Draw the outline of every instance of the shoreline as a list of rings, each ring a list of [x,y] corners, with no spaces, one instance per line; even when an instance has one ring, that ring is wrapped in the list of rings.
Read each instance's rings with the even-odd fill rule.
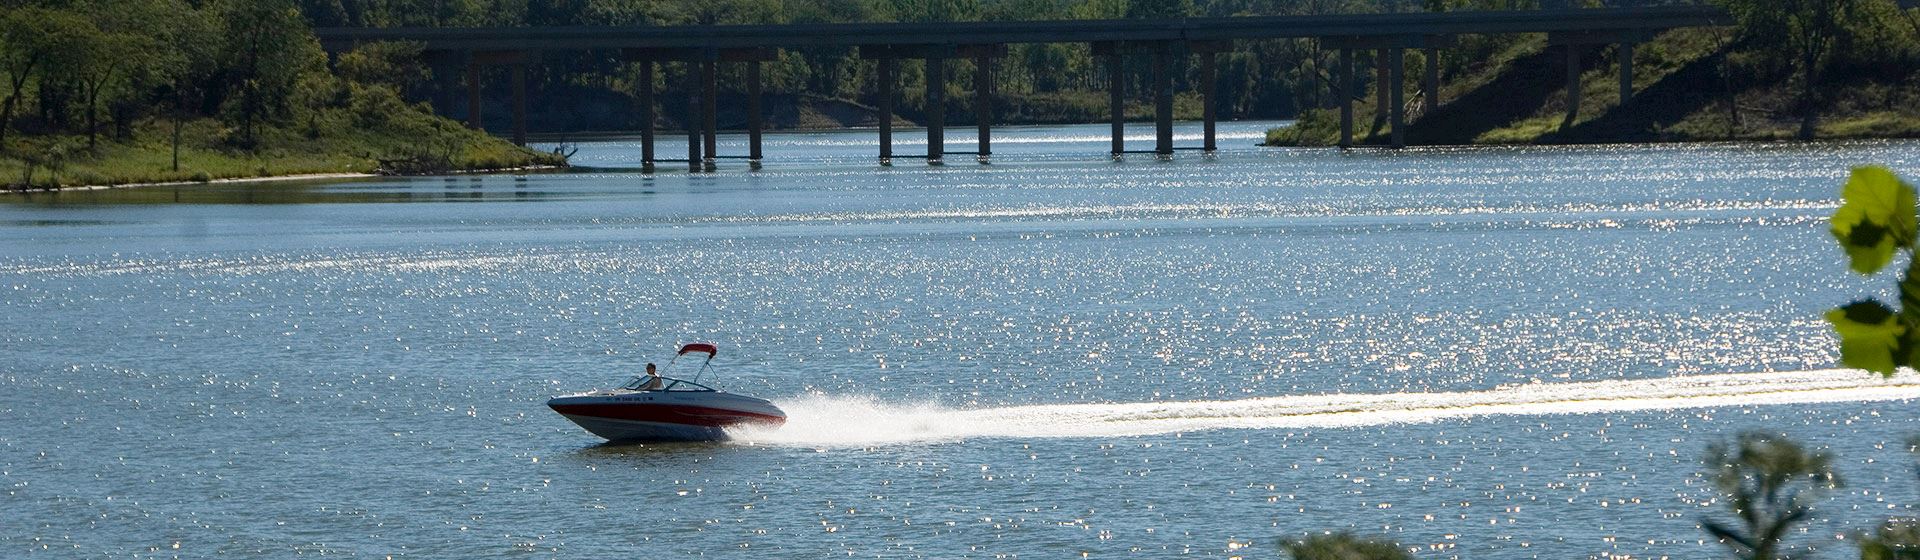
[[[1662,138],[1599,140],[1584,139],[1561,141],[1542,141],[1526,142],[1518,141],[1418,144],[1410,143],[1403,148],[1394,148],[1386,142],[1355,142],[1348,150],[1378,149],[1385,150],[1400,150],[1444,148],[1504,148],[1559,147],[1638,146],[1667,145],[1725,145],[1734,144],[1779,145],[1875,142],[1920,141],[1920,133],[1906,134],[1845,136],[1822,136],[1810,139],[1803,139],[1775,136],[1759,136],[1748,138]],[[1263,141],[1255,145],[1262,148],[1326,149],[1341,150],[1340,146],[1331,144],[1270,143]],[[1278,127],[1268,132],[1286,128]]]
[[[81,185],[52,188],[14,189],[0,189],[0,195],[23,194],[42,194],[78,191],[95,191],[123,189],[192,186],[309,181],[324,181],[389,177],[481,174],[561,170],[562,166],[544,165],[507,168],[454,170],[437,174],[415,175],[401,175],[355,172],[313,173],[267,176],[224,178],[205,181],[176,181],[127,183],[103,185]]]

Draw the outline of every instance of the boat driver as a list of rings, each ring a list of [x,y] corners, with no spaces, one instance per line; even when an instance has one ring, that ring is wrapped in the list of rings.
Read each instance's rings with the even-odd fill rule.
[[[648,363],[644,366],[647,378],[647,382],[642,386],[641,390],[654,391],[661,390],[663,385],[662,378],[658,375],[655,363]]]

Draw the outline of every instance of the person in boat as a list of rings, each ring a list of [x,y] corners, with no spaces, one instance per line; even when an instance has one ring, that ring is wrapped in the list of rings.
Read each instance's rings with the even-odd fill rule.
[[[658,375],[655,363],[646,363],[645,368],[647,379],[641,388],[642,390],[653,391],[657,391],[663,389],[663,383],[662,378]]]

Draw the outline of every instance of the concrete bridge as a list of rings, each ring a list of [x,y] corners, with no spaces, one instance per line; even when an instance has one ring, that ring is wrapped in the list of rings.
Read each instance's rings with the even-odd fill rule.
[[[991,59],[1004,56],[1010,43],[1088,43],[1108,67],[1113,156],[1129,153],[1124,143],[1122,57],[1151,57],[1156,137],[1153,153],[1165,158],[1174,154],[1171,59],[1177,51],[1198,57],[1205,126],[1201,151],[1215,151],[1214,71],[1217,54],[1231,49],[1233,41],[1312,37],[1339,53],[1337,85],[1341,106],[1341,147],[1353,147],[1353,100],[1357,91],[1353,69],[1355,50],[1378,56],[1377,106],[1390,108],[1390,146],[1405,147],[1403,52],[1412,47],[1428,52],[1423,84],[1426,92],[1438,92],[1438,52],[1463,34],[1544,33],[1567,53],[1569,113],[1579,104],[1579,47],[1614,43],[1621,51],[1619,71],[1623,99],[1632,92],[1632,47],[1659,32],[1676,28],[1727,25],[1732,18],[1717,6],[1691,5],[1583,9],[1126,20],[845,24],[476,28],[328,28],[315,31],[326,49],[338,53],[372,41],[418,42],[429,54],[458,57],[467,63],[468,125],[480,128],[480,69],[487,65],[511,66],[514,113],[512,139],[525,144],[526,69],[543,51],[618,50],[626,60],[639,64],[640,83],[651,84],[656,64],[677,63],[689,65],[690,113],[701,117],[690,129],[687,159],[656,159],[654,151],[654,93],[651,87],[638,90],[644,167],[651,169],[656,162],[686,162],[690,170],[713,169],[716,154],[716,64],[745,63],[750,162],[757,166],[763,155],[760,68],[778,49],[814,46],[857,46],[861,57],[876,60],[881,162],[891,162],[895,65],[902,59],[926,59],[928,153],[909,155],[937,163],[946,155],[972,155],[984,161],[991,155],[990,107],[978,102],[978,145],[974,151],[947,152],[944,145],[945,59],[968,58],[979,62],[973,82],[981,100],[992,99]],[[1425,97],[1428,111],[1438,107],[1437,94]]]

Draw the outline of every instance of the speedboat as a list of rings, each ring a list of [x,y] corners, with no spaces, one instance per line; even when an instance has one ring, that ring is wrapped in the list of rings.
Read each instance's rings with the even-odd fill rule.
[[[786,414],[768,400],[724,392],[691,381],[656,375],[640,375],[619,388],[557,397],[547,401],[549,407],[588,431],[614,442],[670,441],[712,441],[728,439],[727,428],[738,426],[779,426],[786,421]],[[709,342],[683,345],[668,367],[681,356],[691,353],[707,354],[701,369],[703,375],[717,352],[717,347]]]

